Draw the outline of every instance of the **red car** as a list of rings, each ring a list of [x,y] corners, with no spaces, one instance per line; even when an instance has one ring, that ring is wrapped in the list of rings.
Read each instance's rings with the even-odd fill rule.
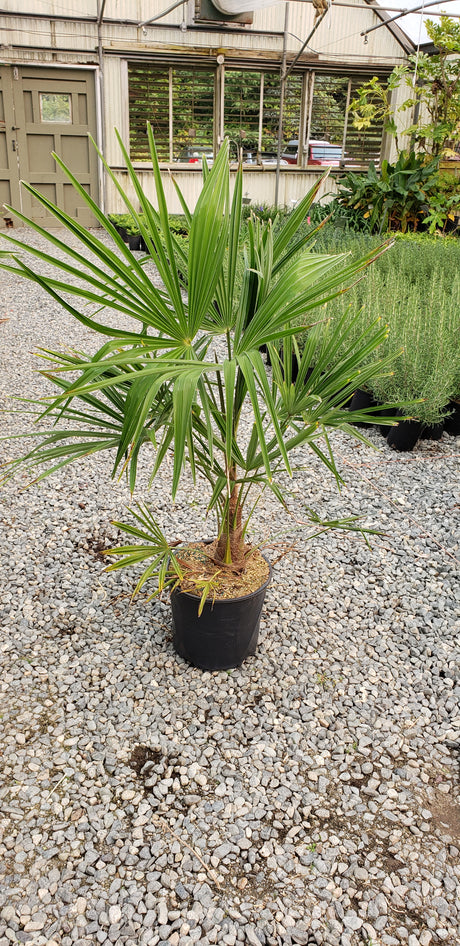
[[[310,140],[308,144],[308,157],[307,164],[312,165],[332,167],[339,167],[343,157],[342,148],[327,141],[319,140]],[[282,157],[289,164],[297,164],[298,160],[298,140],[292,139],[287,145]]]

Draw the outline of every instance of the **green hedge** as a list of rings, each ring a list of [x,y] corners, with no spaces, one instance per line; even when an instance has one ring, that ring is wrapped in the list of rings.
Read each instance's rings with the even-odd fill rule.
[[[436,424],[444,415],[449,400],[460,397],[460,243],[454,238],[430,237],[426,235],[397,235],[393,245],[367,270],[362,280],[344,295],[324,306],[324,322],[320,330],[327,337],[329,322],[349,311],[351,317],[358,313],[354,334],[357,340],[363,328],[379,318],[390,326],[384,354],[401,352],[395,360],[392,377],[378,379],[372,386],[372,393],[379,403],[423,399],[410,410],[413,416],[428,425]],[[383,238],[339,230],[330,224],[318,236],[315,250],[325,252],[350,252],[353,258],[381,245]]]

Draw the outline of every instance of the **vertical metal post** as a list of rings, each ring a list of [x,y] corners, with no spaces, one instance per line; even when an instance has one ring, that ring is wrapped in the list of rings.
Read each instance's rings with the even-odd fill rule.
[[[224,139],[225,119],[225,65],[222,56],[222,62],[219,62],[219,56],[217,68],[215,75],[214,98],[214,120],[213,124],[214,128],[213,149],[215,156],[218,152]]]
[[[349,108],[350,104],[351,92],[352,81],[350,78],[348,82],[346,104],[345,110],[344,125],[342,141],[342,161],[345,161],[345,154],[347,134],[348,126]]]
[[[309,148],[309,143],[311,135],[312,113],[313,108],[314,90],[316,78],[316,74],[315,71],[311,71],[310,75],[308,107],[306,127],[305,137],[306,147],[306,160],[304,166],[308,166]]]
[[[102,36],[102,24],[105,4],[106,0],[97,0],[97,39],[98,69],[96,79],[96,114],[98,146],[103,156],[105,149],[105,116],[104,111],[105,107],[104,90],[104,66]],[[98,175],[100,194],[100,207],[105,214],[106,200],[106,173],[102,162],[98,155]]]
[[[287,49],[287,40],[289,20],[289,2],[285,3],[285,18],[283,38],[283,48],[282,61],[280,73],[280,98],[279,121],[278,136],[277,159],[274,204],[275,208],[278,208],[279,192],[280,169],[283,129],[285,92],[286,86],[286,71]]]
[[[260,155],[262,151],[262,143],[263,121],[264,95],[264,78],[265,74],[262,72],[260,75],[260,87],[259,110],[259,119],[258,142],[258,155]]]
[[[171,65],[168,70],[168,127],[169,149],[169,161],[173,162],[173,136],[174,132],[173,121],[173,93],[172,70]]]
[[[307,71],[302,77],[302,84],[299,128],[298,137],[298,155],[297,160],[298,166],[305,167],[305,148],[308,154],[307,127],[310,111],[310,101],[311,71]]]

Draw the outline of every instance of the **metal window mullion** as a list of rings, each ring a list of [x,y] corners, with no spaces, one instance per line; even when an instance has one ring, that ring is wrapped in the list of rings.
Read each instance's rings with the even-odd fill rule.
[[[352,81],[351,78],[348,81],[347,94],[345,112],[343,133],[342,142],[342,159],[345,160],[346,144],[347,135],[348,129],[348,124],[349,110],[351,94]]]
[[[219,126],[219,133],[222,142],[224,138],[224,119],[225,97],[225,65],[223,64],[218,67],[221,71],[220,82],[220,103]]]
[[[263,119],[264,103],[264,83],[265,73],[261,71],[260,78],[260,85],[259,108],[259,117],[258,140],[258,153],[260,154],[262,150]]]
[[[297,161],[299,166],[304,166],[304,159],[306,140],[306,129],[308,117],[310,80],[311,72],[308,71],[303,74],[302,79],[301,97],[299,123],[298,138],[298,157]]]
[[[220,148],[224,139],[225,129],[224,130],[225,108],[225,64],[219,63],[214,74],[213,118],[213,148],[215,155]]]
[[[314,92],[316,72],[313,69],[310,74],[309,94],[307,112],[306,118],[305,139],[307,150],[307,160],[304,166],[308,165],[309,143],[311,130],[312,112],[313,108]]]
[[[172,80],[173,76],[173,71],[171,65],[168,70],[168,111],[169,127],[168,131],[169,151],[169,161],[173,162],[173,84]]]

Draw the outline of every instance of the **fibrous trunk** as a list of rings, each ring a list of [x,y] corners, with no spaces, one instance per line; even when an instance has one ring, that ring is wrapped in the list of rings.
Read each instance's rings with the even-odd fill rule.
[[[232,489],[226,517],[223,526],[222,532],[219,538],[216,553],[216,558],[227,564],[242,565],[244,558],[244,540],[242,526],[242,510],[239,501],[239,487],[235,484]]]

